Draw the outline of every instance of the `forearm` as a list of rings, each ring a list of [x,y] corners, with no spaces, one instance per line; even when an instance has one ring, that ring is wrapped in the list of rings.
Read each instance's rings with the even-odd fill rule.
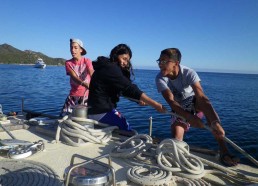
[[[142,93],[140,99],[140,101],[142,101],[146,103],[148,105],[153,106],[151,107],[156,108],[160,106],[160,104],[154,100],[150,98],[144,93]]]
[[[70,76],[73,80],[74,81],[79,85],[83,86],[87,88],[89,88],[89,84],[86,80],[82,80],[74,73],[76,72],[71,71],[69,72]]]
[[[189,120],[192,116],[192,114],[187,111],[184,110],[179,103],[173,100],[170,100],[169,103],[170,107],[176,114],[180,116],[186,120]]]
[[[83,86],[87,88],[89,88],[89,84],[85,79],[84,81],[77,77],[73,77],[73,80],[79,85]]]
[[[175,102],[174,96],[171,91],[172,90],[167,89],[163,91],[162,90],[162,94],[164,98],[169,105],[172,110],[178,115],[185,119],[186,119],[192,116],[192,114],[184,110],[181,106],[176,100]]]

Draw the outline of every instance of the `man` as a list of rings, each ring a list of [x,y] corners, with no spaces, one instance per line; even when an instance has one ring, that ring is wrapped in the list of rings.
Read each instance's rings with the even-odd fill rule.
[[[221,163],[227,166],[232,166],[237,165],[239,160],[235,157],[229,154],[228,150],[225,143],[223,139],[225,135],[224,129],[221,126],[219,117],[208,98],[204,93],[202,87],[200,83],[200,79],[198,75],[194,70],[180,64],[181,60],[181,52],[176,48],[169,48],[161,51],[160,58],[157,60],[160,70],[156,77],[156,85],[158,90],[163,96],[172,109],[177,115],[183,117],[181,118],[172,115],[171,127],[172,137],[179,140],[183,140],[184,133],[188,130],[190,126],[200,128],[204,128],[204,124],[201,120],[204,114],[206,118],[214,136],[218,143],[220,150],[220,155]]]

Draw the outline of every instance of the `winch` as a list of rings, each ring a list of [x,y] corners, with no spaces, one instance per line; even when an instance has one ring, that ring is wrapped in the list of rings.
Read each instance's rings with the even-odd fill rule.
[[[72,117],[87,118],[88,111],[88,107],[87,107],[84,105],[75,105],[73,108],[72,113]]]
[[[92,159],[76,154],[74,154],[71,159],[70,166],[65,169],[64,178],[65,182],[65,186],[107,186],[116,185],[115,180],[115,173],[114,169],[111,165],[111,159],[109,155],[109,154],[97,157],[97,158]],[[100,159],[105,157],[108,157],[109,162],[108,164],[98,161]],[[81,163],[74,163],[75,158],[79,158],[85,160]]]
[[[94,128],[94,125],[93,124],[88,122],[87,120],[88,116],[88,107],[84,105],[75,105],[73,108],[71,115],[71,117],[70,118],[77,123],[82,125],[83,126],[87,128]]]

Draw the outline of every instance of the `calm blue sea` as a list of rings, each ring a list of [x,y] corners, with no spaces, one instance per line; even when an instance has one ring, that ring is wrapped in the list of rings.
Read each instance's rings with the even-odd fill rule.
[[[226,136],[246,151],[256,159],[258,159],[258,79],[258,74],[252,74],[213,73],[203,72],[199,72],[203,88],[219,115],[223,126],[226,132]],[[21,111],[21,99],[25,98],[25,109],[41,112],[53,115],[58,115],[67,95],[69,91],[69,78],[66,74],[63,66],[47,66],[46,69],[38,69],[26,65],[0,65],[0,102],[5,113],[12,111]],[[118,108],[136,130],[140,133],[148,133],[149,118],[152,117],[153,121],[153,136],[161,138],[170,138],[170,132],[169,115],[157,113],[155,110],[148,106],[144,107],[140,106],[121,97]],[[154,80],[158,70],[135,70],[135,83],[148,95],[152,98],[162,103],[169,108],[163,99],[161,95],[157,93]],[[212,135],[206,129],[197,129],[191,128],[185,137],[185,141],[191,145],[217,150],[217,145]],[[229,149],[240,157],[243,163],[253,164],[233,149]]]

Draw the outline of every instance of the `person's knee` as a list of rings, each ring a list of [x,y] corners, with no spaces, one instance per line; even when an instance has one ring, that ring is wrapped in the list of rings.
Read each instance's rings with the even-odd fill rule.
[[[171,128],[172,138],[176,138],[178,140],[183,140],[183,138],[185,130],[185,126],[182,124],[178,122],[175,122],[175,123],[171,125]]]

